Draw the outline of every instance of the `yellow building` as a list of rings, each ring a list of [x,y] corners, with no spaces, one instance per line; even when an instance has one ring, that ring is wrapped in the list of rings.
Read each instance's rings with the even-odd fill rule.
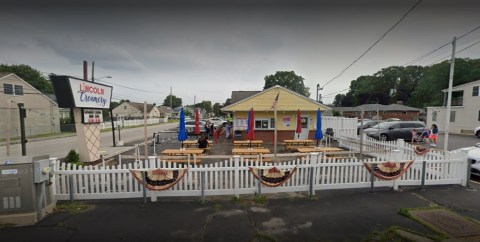
[[[313,139],[316,129],[316,113],[318,108],[322,113],[332,109],[318,102],[281,86],[275,86],[260,92],[250,92],[246,95],[252,95],[237,101],[232,96],[232,101],[236,101],[230,105],[220,109],[224,112],[228,112],[233,114],[233,129],[244,141],[246,138],[246,134],[248,111],[253,107],[255,122],[255,139],[262,140],[265,142],[272,142],[276,123],[277,123],[277,134],[279,142],[286,139]],[[299,109],[301,113],[302,132],[299,134],[295,133],[297,125],[297,113]],[[277,111],[277,115],[275,123],[274,109],[271,108],[278,93]]]

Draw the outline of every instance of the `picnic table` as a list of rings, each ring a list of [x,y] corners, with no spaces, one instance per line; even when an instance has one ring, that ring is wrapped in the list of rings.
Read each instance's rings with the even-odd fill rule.
[[[340,148],[334,147],[298,147],[297,150],[298,152],[303,153],[320,152],[335,152],[344,151]]]
[[[259,156],[260,161],[268,162],[272,160],[269,158],[263,158],[262,155],[265,154],[269,154],[270,152],[270,150],[265,148],[251,148],[253,149],[245,148],[236,148],[232,149],[232,154],[235,155],[252,155]]]
[[[234,143],[233,143],[235,148],[249,147],[251,141],[251,146],[254,147],[258,148],[262,146],[263,145],[263,141],[261,140],[254,140],[250,141],[246,140],[247,141],[234,141]]]
[[[197,164],[201,162],[201,160],[196,156],[201,155],[202,155],[204,151],[204,149],[191,148],[187,149],[166,149],[161,152],[161,154],[166,156],[165,159],[167,161],[179,163],[193,163]],[[193,155],[193,158],[188,158]],[[187,156],[185,157],[180,157],[182,156]]]
[[[292,151],[300,147],[314,147],[314,140],[284,140],[284,150],[287,151]]]
[[[187,148],[194,147],[198,147],[198,141],[196,140],[187,140],[183,142],[184,146]],[[210,140],[208,140],[208,145],[210,146],[214,143]]]

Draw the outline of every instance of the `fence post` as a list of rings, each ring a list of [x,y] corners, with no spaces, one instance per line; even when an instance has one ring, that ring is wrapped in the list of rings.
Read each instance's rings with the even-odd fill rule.
[[[203,171],[200,173],[201,183],[200,181],[201,191],[201,199],[203,205],[205,202],[205,171]]]
[[[426,163],[425,159],[422,163],[422,171],[421,186],[421,191],[425,191],[424,184],[425,186],[426,172]]]
[[[466,166],[466,175],[465,179],[463,179],[462,185],[468,187],[466,188],[470,188],[469,180],[471,176],[471,167],[472,163],[470,159],[469,160],[467,154],[470,149],[466,148],[462,148],[461,151],[461,155],[459,155],[461,159],[463,159],[467,161]],[[450,155],[450,160],[452,156],[453,155]],[[464,172],[463,174],[465,174]]]
[[[314,173],[315,167],[319,162],[318,163],[319,153],[314,152],[316,153],[310,153],[310,158],[309,156],[310,161],[309,174],[309,196],[311,197],[316,194],[313,188],[314,182]]]
[[[68,175],[69,190],[70,198],[70,202],[73,202],[74,200],[74,191],[73,176],[71,173],[70,175]]]
[[[239,185],[239,179],[240,173],[239,171],[240,157],[239,155],[235,155],[234,158],[234,194],[235,198],[237,198],[239,197],[239,193],[238,189],[240,188]]]
[[[156,168],[155,162],[156,158],[156,156],[150,156],[148,157],[149,161],[149,168],[151,169]]]
[[[370,192],[373,193],[374,191],[374,171],[375,165],[376,164],[372,163],[370,165],[371,170],[370,175],[371,183],[371,187]]]
[[[142,171],[142,175],[143,187],[143,201],[145,205],[147,203],[146,192],[146,188],[145,184],[146,180],[146,171]]]
[[[259,180],[258,178],[257,182],[258,180],[258,189],[257,196],[261,196],[261,187],[262,183],[261,180],[262,182],[261,178],[263,174],[263,170],[262,169],[258,169]]]

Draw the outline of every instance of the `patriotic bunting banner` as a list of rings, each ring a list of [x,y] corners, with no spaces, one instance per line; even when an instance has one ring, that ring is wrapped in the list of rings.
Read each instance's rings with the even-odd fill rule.
[[[415,153],[419,156],[423,156],[424,155],[430,151],[430,149],[425,148],[421,146],[415,146],[414,149]]]
[[[265,185],[270,187],[274,187],[279,186],[290,179],[290,178],[296,170],[296,166],[289,170],[281,170],[275,167],[271,168],[266,168],[262,169],[253,167],[249,167],[250,172],[259,180]],[[261,172],[261,176],[260,178],[260,174]]]
[[[136,179],[148,189],[151,190],[156,190],[156,191],[168,189],[180,181],[188,170],[188,168],[178,168],[180,169],[172,170],[156,169],[147,171],[141,170],[135,170],[131,169],[130,171]],[[143,181],[142,177],[142,173],[145,173],[145,181]]]
[[[378,178],[382,179],[383,180],[394,180],[399,178],[410,168],[414,161],[406,161],[404,162],[391,162],[381,163],[375,164],[374,169],[374,175]],[[372,172],[371,167],[371,163],[363,163],[366,168],[367,168],[369,172]]]

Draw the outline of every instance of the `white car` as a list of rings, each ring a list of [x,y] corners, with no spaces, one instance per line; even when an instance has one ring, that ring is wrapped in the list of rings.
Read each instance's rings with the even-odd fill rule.
[[[477,143],[476,145],[472,147],[468,147],[468,148],[472,148],[468,151],[468,158],[471,162],[471,175],[477,176],[480,177],[480,143]]]
[[[474,131],[474,135],[475,135],[480,138],[480,126],[479,126],[475,128]]]

